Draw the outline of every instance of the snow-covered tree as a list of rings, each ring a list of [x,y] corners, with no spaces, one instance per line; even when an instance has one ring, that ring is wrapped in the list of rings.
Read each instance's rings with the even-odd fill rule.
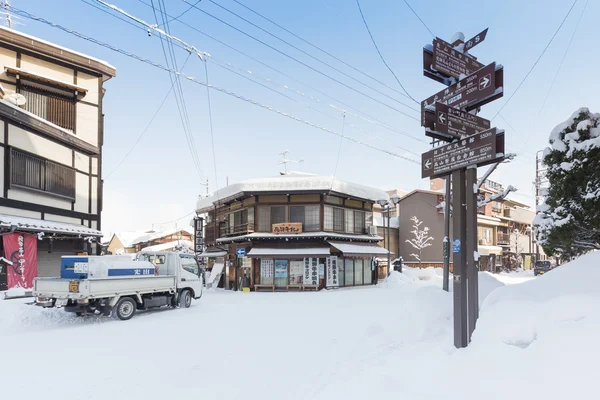
[[[405,241],[410,244],[411,246],[417,250],[417,254],[416,252],[409,255],[413,257],[419,262],[419,267],[421,267],[422,261],[422,250],[432,245],[431,241],[435,238],[429,236],[429,228],[425,227],[421,229],[422,222],[416,216],[412,216],[411,220],[414,224],[411,232],[414,236],[414,238]]]
[[[534,223],[537,241],[548,255],[559,254],[564,258],[570,258],[594,249],[600,249],[600,113],[593,114],[586,108],[580,108],[568,120],[559,125],[551,132],[549,140],[550,146],[544,150],[544,163],[547,167],[547,176],[549,187],[544,194],[544,202],[538,208],[539,213],[536,217]]]

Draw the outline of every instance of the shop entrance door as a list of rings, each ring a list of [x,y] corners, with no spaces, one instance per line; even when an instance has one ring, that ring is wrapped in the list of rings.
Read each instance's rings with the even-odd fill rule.
[[[289,269],[288,260],[275,260],[274,273],[274,284],[276,288],[281,288],[285,289],[288,284],[288,275]]]

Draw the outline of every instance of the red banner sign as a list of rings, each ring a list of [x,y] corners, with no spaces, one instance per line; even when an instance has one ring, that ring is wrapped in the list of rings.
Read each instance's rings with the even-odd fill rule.
[[[7,278],[8,288],[22,288],[29,289],[33,287],[33,280],[37,275],[37,236],[32,234],[12,233],[3,236],[3,241],[5,256],[6,259],[10,260],[13,264],[12,266],[7,266]]]

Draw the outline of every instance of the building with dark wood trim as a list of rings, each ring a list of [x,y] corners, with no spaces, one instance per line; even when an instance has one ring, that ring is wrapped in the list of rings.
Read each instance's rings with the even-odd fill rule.
[[[38,271],[40,276],[57,275],[60,269],[60,256],[80,252],[99,253],[100,247],[95,241],[101,236],[102,186],[102,148],[104,137],[103,111],[104,83],[116,75],[115,68],[103,61],[5,27],[0,27],[0,141],[0,164],[2,168],[0,175],[0,233],[15,232],[37,233]]]
[[[249,180],[231,185],[217,191],[214,195],[198,200],[197,214],[205,214],[205,242],[208,249],[205,256],[213,254],[223,257],[222,262],[213,264],[225,269],[224,287],[246,287],[256,290],[303,290],[347,286],[370,285],[377,282],[376,257],[387,256],[387,251],[377,244],[382,240],[373,224],[373,204],[380,199],[388,199],[388,194],[383,191],[329,177],[298,175],[285,175],[271,178]]]

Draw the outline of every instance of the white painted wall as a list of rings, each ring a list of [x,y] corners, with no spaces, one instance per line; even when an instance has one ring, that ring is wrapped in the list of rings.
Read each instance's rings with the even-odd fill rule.
[[[26,71],[57,80],[73,84],[74,80],[74,69],[64,67],[40,59],[23,54],[21,57],[21,68]]]
[[[45,214],[45,220],[52,221],[60,222],[69,223],[77,225],[81,225],[81,221],[80,219],[61,216],[57,215],[49,214]]]
[[[85,175],[78,172],[76,174],[76,194],[75,211],[81,212],[88,213],[88,205],[89,183],[89,178]]]
[[[98,146],[98,107],[92,106],[78,102],[76,109],[77,120],[76,133],[77,137],[95,146]]]
[[[37,212],[19,209],[17,209],[9,207],[0,206],[0,214],[12,215],[16,216],[32,218],[39,219],[41,219],[41,213]]]
[[[94,175],[98,175],[98,158],[96,158],[92,157],[92,172],[90,172]]]
[[[8,76],[5,71],[3,67],[16,67],[16,52],[5,48],[0,48],[0,66],[2,66],[0,73],[0,78],[11,81],[16,81],[16,78]],[[4,83],[1,84],[4,85]]]
[[[23,201],[31,203],[71,210],[71,203],[69,200],[65,200],[51,196],[43,194],[25,190],[17,189],[10,189],[8,192],[8,198],[11,199]]]
[[[97,190],[98,178],[94,177],[91,178],[92,186],[91,195],[92,193],[91,200],[92,198],[91,208],[92,214],[97,214],[98,210],[98,206],[97,201],[98,201]]]
[[[14,125],[9,124],[9,144],[17,148],[21,149],[48,159],[68,166],[72,166],[72,151],[66,147],[26,131]]]
[[[83,72],[78,71],[77,76],[77,85],[89,90],[85,96],[82,100],[90,103],[97,104],[99,99],[98,87],[98,83],[100,78],[94,76]]]
[[[87,172],[89,172],[89,156],[83,154],[78,152],[75,152],[75,168],[82,171]]]

